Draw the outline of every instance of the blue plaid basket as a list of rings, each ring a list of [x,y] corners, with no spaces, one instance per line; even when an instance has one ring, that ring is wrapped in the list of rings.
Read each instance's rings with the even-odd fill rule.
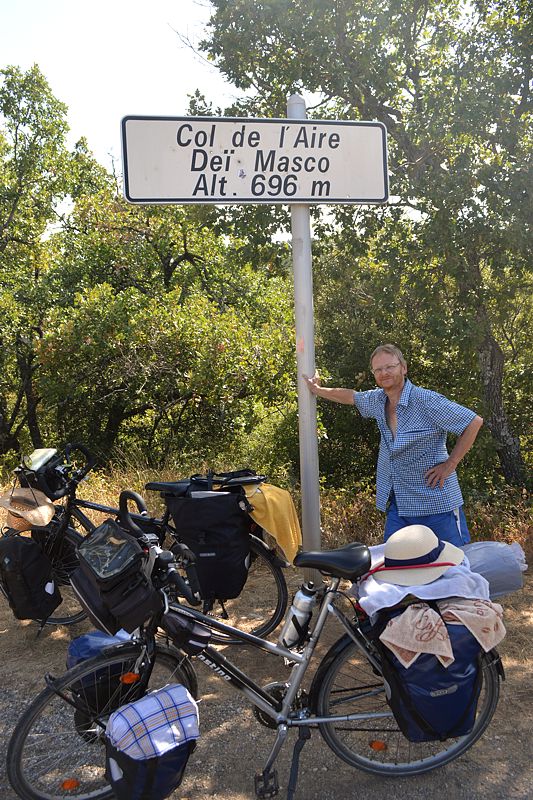
[[[165,687],[119,709],[110,716],[106,729],[106,777],[118,800],[164,800],[180,785],[189,757],[195,746],[199,733],[197,704],[184,686],[174,684]]]

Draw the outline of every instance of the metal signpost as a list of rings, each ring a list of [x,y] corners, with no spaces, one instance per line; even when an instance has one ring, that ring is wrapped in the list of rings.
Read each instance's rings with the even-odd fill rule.
[[[316,399],[307,389],[303,376],[315,373],[311,237],[309,205],[314,204],[374,204],[387,202],[388,186],[385,126],[377,122],[307,120],[304,99],[295,94],[288,99],[288,119],[128,116],[122,120],[122,134],[125,198],[132,203],[145,204],[262,203],[291,205],[291,214],[294,281],[303,542],[305,549],[321,549]]]

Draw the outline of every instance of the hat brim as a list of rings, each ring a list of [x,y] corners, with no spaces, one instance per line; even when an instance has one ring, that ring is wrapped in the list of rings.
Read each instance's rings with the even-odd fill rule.
[[[373,572],[373,576],[376,581],[383,583],[391,583],[403,586],[418,586],[431,583],[440,577],[453,566],[457,566],[464,560],[464,552],[453,544],[446,542],[437,560],[428,565],[418,566],[410,566],[406,560],[406,568],[387,568],[377,572]],[[385,562],[384,558],[376,564],[377,568],[383,566]]]
[[[43,493],[37,490],[27,490],[23,488],[8,492],[0,496],[0,507],[4,508],[10,513],[29,522],[30,526],[43,527],[49,524],[55,513],[55,508],[53,504]],[[29,500],[32,504],[28,505]]]

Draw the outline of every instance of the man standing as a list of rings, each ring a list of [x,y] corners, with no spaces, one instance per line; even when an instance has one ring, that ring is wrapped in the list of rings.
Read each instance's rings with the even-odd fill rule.
[[[413,385],[407,377],[407,365],[402,353],[395,345],[385,344],[376,348],[370,357],[370,366],[378,388],[370,391],[358,392],[350,389],[321,387],[318,372],[311,378],[305,377],[311,393],[328,400],[349,405],[354,404],[363,417],[372,417],[376,419],[381,435],[377,469],[376,506],[386,513],[385,540],[398,529],[411,524],[424,524],[431,528],[439,538],[460,546],[471,540],[463,511],[463,500],[456,473],[456,467],[472,446],[484,420],[473,411],[452,401],[433,391]],[[452,451],[448,454],[446,442],[448,432],[459,436]]]

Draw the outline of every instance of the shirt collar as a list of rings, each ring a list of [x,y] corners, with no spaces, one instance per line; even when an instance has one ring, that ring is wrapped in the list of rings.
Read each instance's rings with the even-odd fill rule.
[[[413,385],[407,377],[399,400],[398,405],[403,406],[407,406]],[[387,395],[383,389],[380,389],[380,399],[384,406],[387,399]]]
[[[398,405],[407,406],[412,388],[413,385],[407,377],[405,382],[400,399]]]

